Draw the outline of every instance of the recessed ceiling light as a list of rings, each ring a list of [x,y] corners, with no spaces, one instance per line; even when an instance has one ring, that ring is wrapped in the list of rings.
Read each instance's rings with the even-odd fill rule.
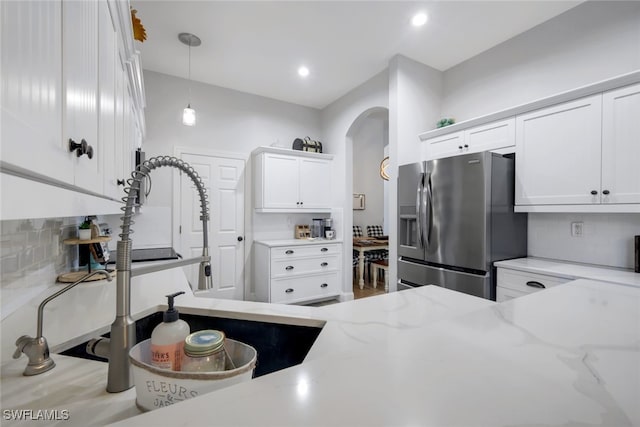
[[[310,71],[309,70],[306,66],[300,66],[298,69],[298,73],[300,77],[306,77],[308,76]]]
[[[427,14],[423,12],[419,12],[421,13],[418,13],[413,16],[411,21],[412,25],[418,27],[423,25],[427,22],[428,18]]]

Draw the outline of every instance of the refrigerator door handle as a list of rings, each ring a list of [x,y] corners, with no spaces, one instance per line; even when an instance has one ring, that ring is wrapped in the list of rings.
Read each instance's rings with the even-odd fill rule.
[[[424,242],[421,222],[422,218],[422,196],[424,184],[424,174],[421,174],[417,185],[416,204],[416,223],[418,238],[418,243],[420,248],[424,248]]]
[[[432,195],[431,174],[432,173],[428,172],[425,178],[425,184],[423,184],[423,191],[425,195],[424,200],[424,213],[423,217],[425,221],[424,230],[423,232],[425,236],[426,246],[429,247],[431,243],[432,215],[433,210],[432,207]]]

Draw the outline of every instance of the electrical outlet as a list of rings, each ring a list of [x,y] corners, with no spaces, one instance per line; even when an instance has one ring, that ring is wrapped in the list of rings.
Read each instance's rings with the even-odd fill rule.
[[[583,225],[584,226],[583,222],[572,222],[571,225],[571,236],[574,237],[582,237],[583,235],[584,229]]]

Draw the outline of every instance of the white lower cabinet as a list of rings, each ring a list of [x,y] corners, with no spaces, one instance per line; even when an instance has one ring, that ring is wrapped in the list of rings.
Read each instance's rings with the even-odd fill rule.
[[[291,241],[277,242],[255,242],[255,258],[254,279],[256,299],[263,302],[291,304],[300,304],[335,297],[340,294],[341,261],[341,244],[324,242],[303,244],[287,244]]]
[[[497,268],[496,301],[501,302],[505,301],[566,283],[574,279],[569,278],[525,272],[506,268]]]

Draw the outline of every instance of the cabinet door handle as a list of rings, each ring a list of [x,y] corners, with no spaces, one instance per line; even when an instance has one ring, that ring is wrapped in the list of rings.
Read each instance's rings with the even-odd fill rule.
[[[527,286],[541,289],[545,289],[546,288],[545,285],[537,281],[529,281],[525,283]]]
[[[327,262],[322,262],[321,265],[321,267],[325,267],[329,265],[328,264]]]
[[[608,190],[603,190],[602,194],[603,193],[605,195],[609,195],[610,193],[610,191]]]
[[[468,148],[469,147],[467,143],[466,145],[465,143],[464,148]]]
[[[294,251],[292,250],[286,250],[285,254],[289,255],[294,253]]]
[[[294,289],[290,288],[289,288],[285,290],[285,293],[290,293],[294,292]]]
[[[589,193],[591,193],[591,195],[596,195],[599,193],[595,190],[593,190]]]
[[[75,151],[77,157],[81,157],[81,156],[86,154],[89,159],[92,159],[93,155],[93,148],[89,145],[85,139],[81,139],[81,143],[76,143],[73,139],[69,138],[69,151],[71,152]]]
[[[125,186],[125,182],[126,183],[124,179],[117,179],[117,185],[120,186],[120,185]]]
[[[321,288],[325,288],[329,286],[328,285],[327,283],[324,283],[320,285]]]
[[[293,268],[295,267],[290,265],[285,268],[288,272],[289,271],[295,269]]]
[[[328,248],[324,247],[322,249],[321,247],[321,252],[327,252],[328,250]]]
[[[461,151],[463,148],[461,145],[457,147],[460,149]]]

